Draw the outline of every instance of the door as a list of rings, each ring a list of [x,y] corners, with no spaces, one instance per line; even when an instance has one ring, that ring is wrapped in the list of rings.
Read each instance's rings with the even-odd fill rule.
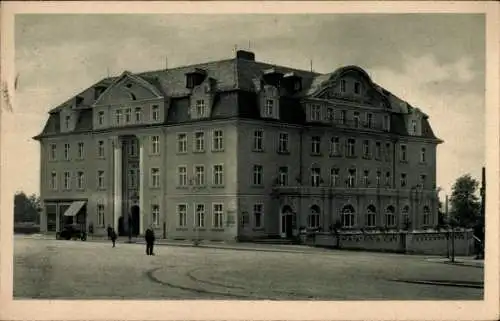
[[[286,219],[286,238],[292,238],[293,236],[293,219],[292,215],[288,214],[290,215],[285,215]]]
[[[140,210],[139,206],[135,205],[131,207],[132,225],[132,235],[137,236],[139,235],[140,231],[139,232],[140,226]]]

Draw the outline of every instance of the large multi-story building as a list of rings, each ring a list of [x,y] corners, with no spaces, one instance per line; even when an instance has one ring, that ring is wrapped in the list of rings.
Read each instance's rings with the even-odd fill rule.
[[[303,228],[328,230],[333,226],[356,229],[375,227],[420,229],[437,225],[438,202],[436,188],[436,147],[441,142],[433,133],[426,114],[377,85],[363,69],[355,66],[342,67],[331,73],[323,74],[257,62],[252,52],[238,51],[235,58],[189,66],[134,74],[126,71],[117,77],[103,79],[49,112],[49,117],[42,133],[35,137],[41,146],[41,196],[44,206],[41,222],[43,231],[58,231],[64,224],[77,222],[94,228],[94,233],[104,233],[108,224],[122,233],[131,229],[134,234],[141,234],[151,224],[160,236],[171,238],[234,239],[279,236],[290,237]]]

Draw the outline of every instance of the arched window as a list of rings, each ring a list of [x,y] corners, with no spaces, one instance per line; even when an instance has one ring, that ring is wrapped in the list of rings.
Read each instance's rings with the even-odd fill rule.
[[[405,205],[402,209],[402,213],[401,211],[402,217],[402,222],[403,226],[408,227],[409,227],[410,222],[409,211],[410,209],[408,205]]]
[[[349,228],[354,226],[355,224],[355,213],[354,209],[352,205],[347,205],[342,208],[341,217],[341,222],[343,227],[345,227]]]
[[[365,226],[370,227],[372,227],[376,225],[376,209],[374,205],[369,205],[367,208],[365,224]]]
[[[393,206],[391,205],[386,208],[385,219],[385,225],[389,227],[395,226],[395,210]]]
[[[310,211],[308,217],[308,228],[318,228],[320,225],[320,209],[318,205],[313,205],[310,207]]]
[[[429,225],[431,224],[430,220],[431,216],[430,209],[428,206],[424,206],[423,211],[423,225]]]

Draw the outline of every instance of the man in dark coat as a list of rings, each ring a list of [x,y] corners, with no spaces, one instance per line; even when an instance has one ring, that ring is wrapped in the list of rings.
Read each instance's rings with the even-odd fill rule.
[[[111,233],[113,229],[112,228],[110,225],[108,225],[107,230],[108,239],[111,239]]]
[[[112,229],[110,234],[111,234],[110,236],[112,241],[113,247],[114,249],[116,241],[117,237],[117,235],[114,229]]]
[[[146,248],[146,254],[149,255],[154,255],[153,250],[155,238],[155,236],[153,228],[151,226],[146,230],[145,234]]]

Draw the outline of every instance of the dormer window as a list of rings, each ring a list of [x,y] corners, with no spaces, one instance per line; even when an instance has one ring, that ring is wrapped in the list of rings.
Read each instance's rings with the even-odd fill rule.
[[[158,121],[159,119],[159,106],[157,105],[153,105],[152,108],[152,120],[154,121]]]
[[[136,122],[140,122],[142,118],[142,108],[140,107],[136,107],[135,110],[135,120]]]
[[[354,85],[354,93],[356,94],[360,94],[361,92],[361,84],[359,82],[355,82]]]
[[[320,121],[321,119],[321,106],[317,105],[311,105],[311,121]]]
[[[206,115],[206,108],[205,101],[202,99],[198,99],[200,100],[196,100],[196,113],[197,117],[205,117]]]
[[[333,121],[334,119],[334,109],[330,107],[327,107],[326,116],[327,121]]]
[[[294,90],[296,91],[300,91],[302,88],[300,79],[296,79],[298,80],[295,80],[294,85]]]
[[[360,120],[360,116],[359,112],[354,112],[353,120],[353,124],[355,128],[359,128]]]
[[[389,115],[384,115],[384,130],[386,131],[390,131],[390,119]]]
[[[83,104],[84,99],[83,97],[77,96],[76,99],[76,106],[79,106],[82,102]]]
[[[65,117],[65,128],[68,129],[69,129],[70,125],[70,116],[68,115],[66,116]]]
[[[121,123],[122,117],[122,111],[119,109],[117,109],[115,113],[116,120],[116,124],[119,125]]]
[[[191,89],[201,84],[204,80],[206,76],[206,71],[202,69],[196,68],[195,69],[187,73],[186,74],[186,87]]]
[[[347,113],[343,110],[341,111],[340,112],[339,123],[341,124],[345,124],[346,114]]]
[[[346,92],[346,82],[343,78],[340,82],[340,90],[343,94],[344,93]]]
[[[274,100],[272,99],[267,99],[266,102],[265,110],[266,116],[271,117],[274,115]]]
[[[412,134],[415,135],[417,134],[417,122],[416,120],[412,120],[411,122],[411,126]]]

